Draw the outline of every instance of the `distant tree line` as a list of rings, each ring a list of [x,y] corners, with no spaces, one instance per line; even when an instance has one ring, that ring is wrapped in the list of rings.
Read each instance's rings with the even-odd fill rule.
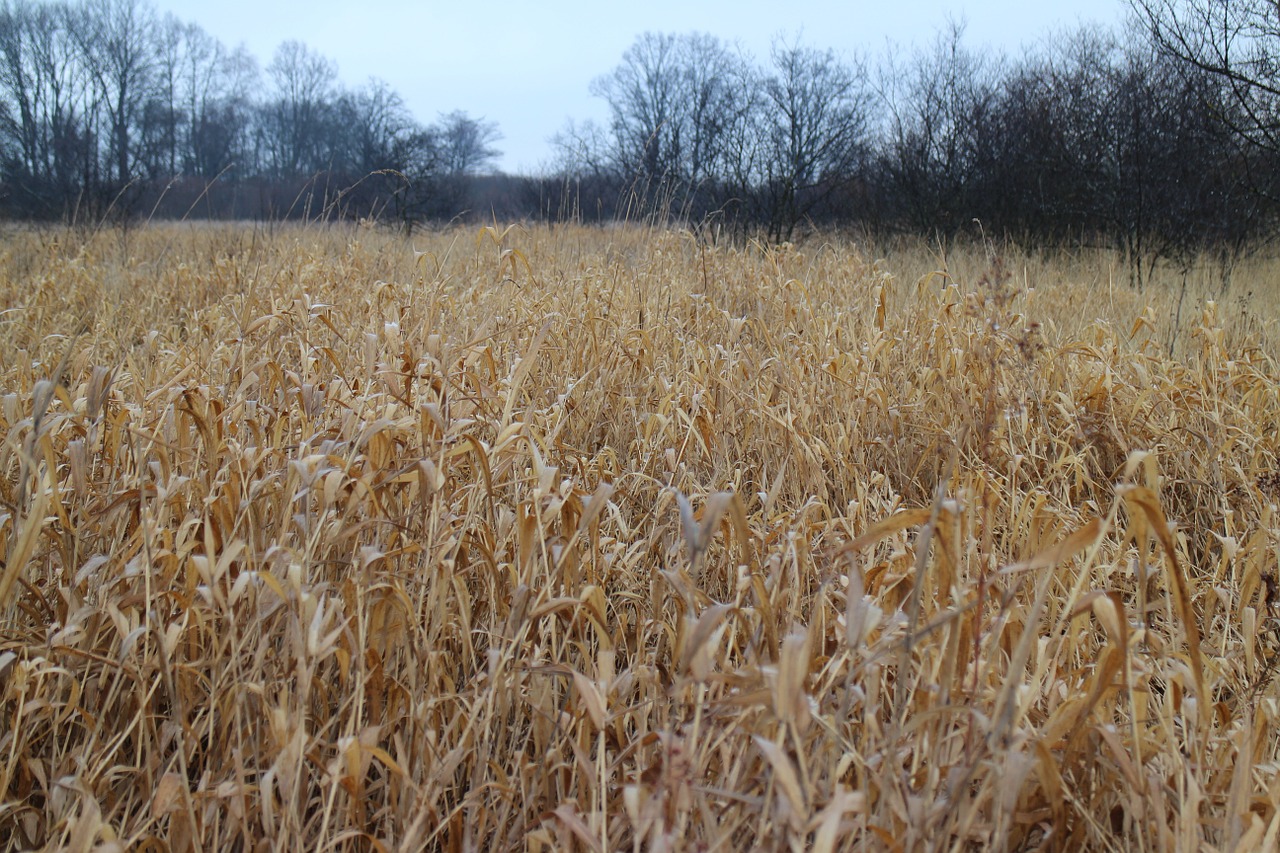
[[[336,65],[295,40],[282,43],[265,70],[243,48],[229,49],[198,26],[158,12],[144,0],[3,0],[0,4],[0,212],[11,217],[62,220],[94,219],[111,214],[238,218],[346,216],[384,216],[409,221],[451,217],[465,207],[472,177],[490,168],[496,156],[497,125],[454,111],[427,126],[415,121],[398,94],[380,79],[353,90],[339,86]]]
[[[1280,212],[1280,81],[1274,61],[1280,34],[1255,66],[1272,75],[1241,97],[1239,82],[1170,48],[1188,41],[1197,24],[1162,38],[1159,25],[1175,2],[1155,2],[1147,26],[1114,31],[1090,27],[1060,34],[1020,60],[969,50],[957,25],[942,32],[928,49],[886,59],[877,67],[795,43],[777,41],[766,63],[758,64],[712,36],[644,33],[625,54],[618,66],[591,86],[610,108],[607,124],[569,124],[555,140],[560,162],[542,189],[543,213],[606,219],[639,215],[672,217],[785,239],[810,226],[856,226],[876,232],[947,236],[981,231],[1037,246],[1112,246],[1129,258],[1129,277],[1140,286],[1157,262],[1186,266],[1212,252],[1227,277],[1235,261],[1273,234]],[[1225,7],[1231,0],[1200,0]]]
[[[356,90],[339,85],[335,64],[296,41],[284,42],[264,69],[242,48],[230,50],[197,26],[157,13],[147,0],[0,0],[0,216],[56,220],[119,216],[254,218],[376,217],[407,224],[476,217],[682,222],[784,241],[809,228],[835,226],[945,237],[979,231],[1038,246],[1106,245],[1125,253],[1132,281],[1140,286],[1156,263],[1187,266],[1209,253],[1221,262],[1225,282],[1235,261],[1270,238],[1280,218],[1280,17],[1272,0],[1131,0],[1132,24],[1118,30],[1084,28],[1058,34],[1018,59],[967,47],[960,26],[947,27],[927,48],[889,53],[878,63],[780,39],[762,62],[711,35],[644,33],[590,89],[609,109],[605,122],[568,123],[553,140],[554,160],[535,176],[497,175],[497,125],[456,111],[422,125],[388,84],[374,79]]]

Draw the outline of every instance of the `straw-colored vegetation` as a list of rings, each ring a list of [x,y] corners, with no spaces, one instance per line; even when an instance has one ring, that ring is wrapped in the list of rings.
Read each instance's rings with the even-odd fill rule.
[[[1105,258],[1052,262],[895,250],[882,260],[848,242],[732,247],[644,229],[464,230],[406,240],[372,230],[261,230],[182,226],[121,233],[18,232],[3,238],[0,331],[0,842],[5,848],[253,850],[1071,849],[1110,850],[1275,849],[1280,828],[1277,551],[1280,547],[1280,388],[1265,274],[1242,271],[1221,304],[1154,285],[1141,295],[1112,282]]]

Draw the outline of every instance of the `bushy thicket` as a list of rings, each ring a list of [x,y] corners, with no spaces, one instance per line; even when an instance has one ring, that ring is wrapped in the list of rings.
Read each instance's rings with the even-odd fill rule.
[[[1143,30],[1085,28],[1059,35],[1018,60],[966,48],[961,27],[942,32],[930,48],[872,66],[797,44],[777,42],[767,64],[758,64],[711,37],[644,34],[593,90],[611,105],[608,125],[569,125],[557,140],[561,158],[557,176],[566,199],[548,191],[545,212],[569,209],[589,219],[646,214],[728,224],[784,240],[810,225],[856,225],[883,232],[953,235],[977,227],[1033,245],[1093,244],[1119,249],[1132,259],[1132,275],[1140,282],[1157,260],[1186,264],[1209,249],[1229,264],[1271,228],[1274,218],[1275,148],[1256,144],[1238,131],[1249,119],[1222,77],[1159,50]]]
[[[336,64],[297,41],[284,42],[264,70],[242,49],[229,50],[197,26],[159,15],[145,0],[8,0],[0,5],[0,213],[22,218],[85,220],[116,212],[122,216],[296,219],[372,217],[412,224],[475,215],[491,218],[681,221],[784,241],[813,226],[847,226],[874,231],[948,236],[981,230],[1034,246],[1096,245],[1124,252],[1132,283],[1141,284],[1158,262],[1185,268],[1208,253],[1225,272],[1270,233],[1276,218],[1277,136],[1265,133],[1276,87],[1253,86],[1243,98],[1241,79],[1179,47],[1195,34],[1194,22],[1170,36],[1160,26],[1180,20],[1157,3],[1144,22],[1113,30],[1084,27],[1052,36],[1019,59],[969,48],[958,25],[945,29],[927,47],[856,58],[780,38],[766,58],[751,57],[711,35],[644,33],[590,89],[610,110],[605,123],[569,122],[553,140],[553,158],[537,176],[495,175],[497,124],[456,110],[427,125],[415,119],[390,85],[375,80],[356,90],[339,85]]]

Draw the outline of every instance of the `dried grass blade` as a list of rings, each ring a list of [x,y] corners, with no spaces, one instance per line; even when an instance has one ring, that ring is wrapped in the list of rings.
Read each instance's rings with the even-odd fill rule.
[[[1191,659],[1198,698],[1207,712],[1200,716],[1202,726],[1209,722],[1208,705],[1211,698],[1206,688],[1200,631],[1187,582],[1183,574],[1169,526],[1155,493],[1146,487],[1125,485],[1118,489],[1127,505],[1138,510],[1144,515],[1149,527],[1154,530],[1167,559],[1172,589],[1182,622]]]
[[[1103,531],[1103,521],[1097,517],[1056,544],[1025,561],[1009,565],[1002,570],[1003,573],[1014,573],[1052,568],[1068,560],[1097,543]]]
[[[40,535],[46,523],[46,512],[48,504],[48,490],[43,487],[38,487],[26,514],[21,517],[21,527],[16,538],[12,542],[10,552],[7,556],[3,575],[0,579],[0,608],[5,607],[14,584],[30,559]]]
[[[588,826],[570,803],[563,803],[550,814],[557,819],[585,846],[591,851],[603,851],[599,839],[593,834]]]
[[[720,604],[708,608],[700,615],[685,637],[679,660],[679,672],[689,672],[697,681],[704,681],[710,674],[710,655],[703,650],[720,634],[719,629],[724,618],[732,609],[732,605]]]
[[[918,508],[903,511],[872,525],[867,531],[839,549],[841,555],[861,550],[905,529],[927,523],[932,516],[932,509]]]
[[[533,367],[536,357],[546,338],[552,325],[552,320],[548,319],[540,327],[524,356],[517,367],[511,381],[499,426],[500,430],[506,427],[511,421],[511,417],[514,410],[521,386]]]
[[[808,632],[803,629],[795,629],[783,639],[781,653],[778,660],[774,696],[775,712],[781,721],[797,726],[802,732],[809,721],[809,708],[805,685],[809,675],[811,652]]]
[[[825,807],[816,815],[811,823],[817,825],[811,853],[831,853],[836,847],[836,842],[840,838],[841,821],[846,813],[864,811],[866,807],[866,799],[864,793],[845,790],[839,790]]]
[[[795,816],[802,818],[808,815],[805,797],[793,764],[786,752],[776,743],[757,735],[753,735],[752,739],[768,761],[773,770],[775,781],[782,790]]]
[[[589,717],[596,731],[603,730],[606,722],[606,703],[601,691],[594,681],[575,669],[572,673],[574,685],[586,708]]]
[[[756,565],[757,559],[753,542],[753,536],[750,529],[745,504],[740,495],[736,493],[730,493],[729,504],[730,517],[739,542],[741,564],[750,567]]]
[[[614,490],[614,484],[607,482],[602,482],[593,493],[584,510],[576,528],[576,534],[580,535],[593,529],[597,524],[598,520]]]

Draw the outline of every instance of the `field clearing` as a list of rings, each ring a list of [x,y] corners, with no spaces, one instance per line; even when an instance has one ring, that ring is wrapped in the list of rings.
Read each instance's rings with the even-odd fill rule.
[[[1227,298],[1206,301],[1212,279],[1133,293],[1105,260],[1049,261],[901,248],[881,259],[839,238],[776,248],[705,245],[690,235],[633,228],[462,229],[404,239],[375,230],[171,226],[96,235],[18,230],[0,242],[0,842],[4,849],[345,850],[888,849],[1276,850],[1280,829],[1280,584],[1280,373],[1274,265],[1240,270]]]

